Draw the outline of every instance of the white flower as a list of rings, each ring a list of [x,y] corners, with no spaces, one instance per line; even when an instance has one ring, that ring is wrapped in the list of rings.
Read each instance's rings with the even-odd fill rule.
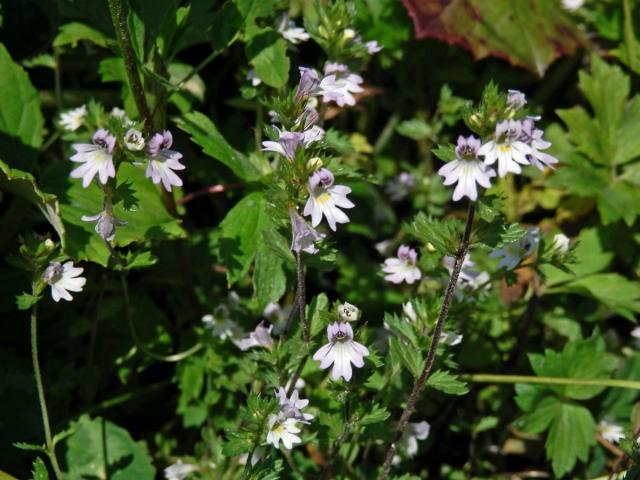
[[[374,41],[369,41],[364,44],[369,54],[374,54],[380,52],[383,48],[377,41],[373,40]]]
[[[124,137],[124,143],[127,149],[134,151],[140,151],[144,149],[145,145],[145,141],[143,136],[141,132],[135,129],[129,129],[126,133]]]
[[[166,480],[183,480],[189,476],[193,472],[198,470],[198,466],[191,464],[186,464],[179,460],[177,462],[164,469],[164,476]]]
[[[441,342],[449,346],[455,346],[461,343],[464,335],[453,332],[449,332],[443,331],[440,338]]]
[[[562,4],[565,9],[570,11],[574,11],[582,7],[584,3],[584,0],[562,0]]]
[[[539,229],[535,228],[531,228],[525,236],[521,239],[507,244],[502,247],[491,252],[489,256],[492,258],[499,258],[500,260],[498,268],[504,267],[508,270],[512,270],[519,265],[522,260],[532,254],[539,242],[540,234]]]
[[[101,183],[105,185],[110,177],[115,177],[115,168],[113,163],[112,154],[116,140],[106,129],[98,129],[92,137],[92,144],[75,144],[72,146],[76,152],[69,160],[83,164],[72,171],[69,175],[73,178],[82,178],[82,186],[87,188],[97,173]]]
[[[635,338],[640,339],[640,326],[636,327],[631,331],[631,336]]]
[[[116,231],[116,227],[126,225],[128,222],[118,219],[111,213],[106,211],[106,210],[92,216],[82,216],[80,220],[88,222],[96,222],[95,229],[96,233],[106,241],[112,241],[115,237]]]
[[[320,81],[318,73],[315,69],[304,67],[299,67],[300,79],[296,92],[295,101],[297,105],[301,100],[306,99],[317,94]],[[316,105],[307,105],[314,109]]]
[[[85,104],[81,106],[63,113],[60,116],[60,124],[65,130],[70,131],[75,131],[83,125],[86,116],[88,112]]]
[[[398,248],[397,257],[388,258],[384,261],[383,272],[388,274],[384,278],[392,283],[399,284],[405,281],[410,285],[421,278],[421,272],[416,265],[417,259],[417,252],[406,245],[402,245]]]
[[[391,239],[387,239],[376,243],[374,247],[379,254],[382,255],[386,255],[389,253],[392,243],[393,243]]]
[[[296,425],[297,421],[293,418],[289,418],[279,415],[271,414],[268,420],[268,424],[269,430],[267,434],[267,442],[278,448],[279,446],[279,442],[282,441],[284,447],[290,450],[294,444],[301,443],[300,437],[295,435],[301,431]]]
[[[360,86],[363,82],[362,77],[356,74],[350,73],[345,65],[342,64],[328,63],[325,68],[325,77],[322,79],[318,88],[318,93],[323,99],[324,104],[333,101],[342,108],[345,105],[354,106],[356,101],[352,93],[360,93],[365,90]]]
[[[412,303],[410,301],[403,304],[403,313],[408,320],[415,323],[417,320],[417,314],[414,308]]]
[[[303,423],[307,423],[315,417],[312,414],[304,413],[301,411],[309,405],[309,399],[302,399],[299,397],[299,393],[296,388],[288,399],[287,395],[287,390],[281,386],[279,389],[275,391],[275,395],[278,399],[280,404],[280,413],[285,416],[299,421]]]
[[[413,175],[408,172],[402,172],[392,180],[388,182],[385,188],[385,191],[392,202],[398,202],[402,200],[413,190],[415,183]]]
[[[478,155],[483,156],[485,165],[491,165],[498,161],[498,173],[500,177],[505,177],[509,171],[519,175],[522,170],[520,165],[528,165],[527,155],[531,153],[531,149],[527,144],[520,140],[522,130],[522,126],[521,122],[513,120],[506,120],[497,124],[494,139],[482,145],[478,151]]]
[[[525,94],[517,90],[512,90],[508,90],[507,104],[515,110],[518,110],[525,106],[527,102]]]
[[[342,322],[352,322],[357,321],[360,317],[361,313],[359,308],[347,302],[346,302],[338,306],[338,316]]]
[[[245,351],[253,347],[263,347],[271,349],[273,345],[273,340],[271,336],[271,332],[273,328],[273,324],[266,328],[264,322],[260,322],[256,327],[254,331],[250,333],[247,337],[239,340],[232,340],[235,345],[242,350]]]
[[[424,440],[428,438],[430,431],[430,425],[427,421],[417,422],[418,423],[409,422],[405,431],[399,443],[399,450],[403,456],[410,458],[414,457],[418,451],[418,440]],[[392,462],[394,465],[398,465],[402,461],[400,455],[395,455]]]
[[[364,357],[369,355],[368,349],[363,345],[353,340],[353,329],[349,323],[341,323],[335,322],[327,327],[327,334],[329,342],[322,347],[314,354],[313,359],[320,362],[320,369],[326,369],[333,365],[331,376],[335,382],[341,377],[348,381],[352,378],[352,369],[351,364],[358,368],[364,367]]]
[[[256,75],[254,70],[252,69],[247,72],[246,79],[250,81],[252,86],[255,87],[259,86],[262,82],[262,80]]]
[[[290,20],[287,14],[285,12],[280,18],[277,29],[286,40],[291,43],[295,45],[308,40],[312,37],[301,27],[297,27],[294,21]]]
[[[251,465],[254,466],[261,459],[265,456],[265,448],[261,446],[258,446],[251,457]],[[238,456],[238,464],[242,465],[246,465],[249,456],[248,453],[244,453]]]
[[[349,217],[339,208],[352,208],[355,206],[346,196],[352,191],[349,187],[342,185],[334,185],[334,176],[327,168],[322,168],[309,177],[308,184],[309,197],[306,203],[303,213],[304,216],[311,216],[312,220],[311,224],[314,227],[318,226],[324,214],[331,230],[336,231],[336,224],[349,223]]]
[[[605,420],[601,420],[598,425],[598,429],[603,438],[608,441],[614,443],[618,443],[625,438],[624,430],[621,426],[614,424],[610,423]]]
[[[293,161],[295,157],[297,149],[301,147],[305,148],[312,143],[321,140],[324,136],[324,130],[318,126],[314,126],[308,130],[301,132],[291,132],[274,127],[278,134],[278,141],[262,141],[263,151],[270,151],[278,153]]]
[[[325,235],[318,232],[301,217],[294,208],[289,209],[292,227],[292,239],[291,250],[298,253],[302,251],[311,254],[316,254],[319,250],[316,248],[315,243],[323,239]]]
[[[561,233],[557,234],[553,237],[552,249],[556,252],[560,254],[564,254],[568,252],[570,245],[570,238]]]
[[[233,320],[229,318],[229,309],[224,305],[220,305],[214,309],[213,313],[204,315],[201,320],[203,323],[205,328],[211,331],[212,335],[223,341],[229,339],[234,338],[239,332],[238,325]]]
[[[50,263],[44,271],[43,278],[51,287],[51,291],[52,297],[55,302],[59,302],[61,298],[68,301],[74,300],[69,291],[76,292],[81,292],[87,280],[79,275],[83,272],[83,268],[74,267],[72,260],[63,264],[56,262]]]
[[[156,133],[148,143],[147,150],[149,154],[147,170],[145,176],[151,179],[154,184],[162,183],[165,189],[170,192],[172,191],[172,186],[182,186],[183,182],[174,172],[174,170],[182,170],[186,167],[178,161],[182,158],[182,154],[176,151],[170,150],[172,143],[172,135],[169,130],[165,130],[162,134]]]
[[[528,117],[522,121],[522,133],[519,139],[529,146],[530,150],[528,157],[531,164],[543,172],[546,166],[554,170],[554,165],[559,162],[557,158],[549,154],[542,151],[548,149],[552,144],[542,138],[544,131],[535,128],[535,118]]]
[[[477,200],[478,195],[476,183],[485,188],[490,188],[491,184],[490,179],[495,176],[494,170],[488,167],[477,158],[478,153],[480,146],[480,140],[472,136],[466,139],[459,135],[456,150],[456,159],[447,163],[439,169],[438,174],[445,177],[443,184],[448,186],[458,182],[453,194],[453,200],[457,201],[466,196],[473,201]]]
[[[117,107],[113,107],[110,113],[113,117],[121,119],[126,119],[126,113],[124,110]]]

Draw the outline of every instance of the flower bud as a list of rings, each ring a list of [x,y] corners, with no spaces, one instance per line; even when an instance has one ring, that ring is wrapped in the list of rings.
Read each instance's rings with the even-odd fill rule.
[[[555,235],[553,239],[552,249],[556,252],[560,254],[564,254],[568,252],[569,248],[570,239],[565,235],[560,233]]]
[[[323,166],[323,163],[320,157],[313,157],[308,160],[307,165],[306,165],[309,170],[317,170]]]
[[[355,306],[347,302],[345,302],[338,307],[338,313],[339,319],[343,322],[353,322],[357,321],[360,317],[361,311]]]
[[[352,40],[356,37],[357,33],[354,29],[348,28],[343,31],[343,39],[344,41],[348,41]]]
[[[145,146],[145,142],[141,132],[135,129],[129,129],[126,133],[124,137],[124,143],[127,149],[131,151],[139,151],[143,150]]]

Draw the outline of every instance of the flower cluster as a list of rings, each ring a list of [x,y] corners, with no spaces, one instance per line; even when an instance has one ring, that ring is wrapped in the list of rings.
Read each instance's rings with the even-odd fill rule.
[[[285,448],[290,450],[295,444],[301,443],[301,439],[297,434],[302,431],[298,426],[299,423],[309,423],[315,416],[301,411],[308,406],[309,400],[300,398],[298,390],[294,390],[289,398],[285,389],[281,387],[274,393],[279,401],[279,411],[275,414],[270,415],[268,421],[267,443],[272,445],[278,449],[280,441]]]

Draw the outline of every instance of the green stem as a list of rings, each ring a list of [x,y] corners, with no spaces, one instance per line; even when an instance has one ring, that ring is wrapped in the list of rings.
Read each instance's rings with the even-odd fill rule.
[[[603,387],[613,387],[640,390],[640,381],[612,379],[581,379],[569,378],[528,376],[518,375],[482,374],[472,374],[470,375],[461,375],[462,379],[477,383],[518,383],[535,384],[558,385],[598,386]]]
[[[52,438],[48,411],[46,403],[44,389],[39,362],[37,338],[37,303],[31,308],[31,341],[32,359],[34,372],[41,412],[44,430],[47,453],[52,465],[56,479],[61,480],[63,477],[55,452],[55,446]],[[35,285],[33,295],[37,294]]]
[[[636,39],[633,27],[633,21],[630,0],[623,0],[624,18],[624,31],[626,48],[630,69],[635,72],[639,72],[636,65],[636,52],[635,47]]]

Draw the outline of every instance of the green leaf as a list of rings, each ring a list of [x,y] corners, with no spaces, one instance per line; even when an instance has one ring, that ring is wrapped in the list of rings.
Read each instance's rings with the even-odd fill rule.
[[[451,44],[458,44],[470,50],[476,59],[481,59],[490,55],[508,59],[512,64],[525,67],[542,77],[548,66],[558,57],[573,53],[583,42],[583,37],[575,22],[562,8],[556,0],[521,0],[514,2],[510,0],[453,0],[446,2],[431,0],[416,1],[412,0],[404,3],[414,21],[416,38],[435,38]]]
[[[233,173],[241,179],[248,181],[255,180],[262,176],[262,172],[248,159],[244,155],[233,148],[225,139],[210,119],[201,113],[197,112],[191,112],[176,120],[178,127],[190,135],[193,142],[202,147],[204,153],[221,162],[234,172]]]
[[[254,296],[259,310],[263,310],[266,305],[271,302],[277,302],[285,292],[286,288],[286,277],[284,269],[284,261],[268,246],[263,244],[257,251],[253,274]]]
[[[424,243],[429,243],[442,254],[453,256],[457,250],[460,237],[462,233],[462,224],[459,220],[453,219],[438,219],[428,216],[421,212],[417,215],[412,223],[408,228],[409,232]]]
[[[459,380],[457,375],[453,375],[449,371],[437,370],[429,376],[426,383],[431,387],[447,394],[458,395],[464,395],[469,392],[469,390],[465,382]]]
[[[38,153],[37,150],[42,144],[44,120],[41,111],[38,91],[32,85],[27,74],[21,66],[14,63],[4,45],[0,43],[0,158],[7,162],[13,168],[19,168],[23,170],[29,170],[33,167]]]
[[[383,422],[389,418],[390,412],[383,407],[377,404],[373,404],[370,411],[365,414],[359,419],[358,423],[361,425],[366,425]]]
[[[84,414],[76,423],[77,428],[74,434],[66,439],[66,461],[69,479],[94,478],[108,478],[112,480],[125,480],[134,478],[141,480],[151,480],[155,478],[155,468],[144,444],[135,442],[126,430],[102,418],[91,419]]]
[[[85,24],[77,22],[72,22],[61,26],[59,32],[54,39],[53,44],[54,47],[61,47],[67,45],[71,45],[72,49],[76,47],[79,41],[86,40],[91,42],[101,47],[106,48],[110,39],[101,32]]]
[[[394,359],[405,366],[415,378],[419,377],[421,373],[423,365],[422,358],[418,349],[406,343],[401,339],[391,336],[393,337],[389,337],[389,354],[393,360]]]
[[[24,442],[17,442],[13,444],[13,446],[19,449],[29,451],[35,451],[43,453],[47,453],[47,448],[43,445],[32,444]]]
[[[228,284],[232,285],[242,278],[248,271],[260,245],[261,231],[271,224],[270,218],[266,211],[267,203],[262,193],[255,192],[246,196],[229,211],[220,225],[221,233],[219,242],[220,255],[227,269],[227,276]]]
[[[504,218],[501,216],[490,222],[481,222],[476,232],[477,242],[490,249],[494,249],[499,248],[509,243],[515,242],[523,238],[527,234],[527,230],[517,223],[511,224],[505,222]]]
[[[246,27],[254,24],[256,19],[272,15],[278,3],[278,0],[233,0],[233,2],[244,19]]]
[[[243,18],[234,2],[229,0],[214,14],[211,23],[211,38],[214,51],[222,51],[232,44],[236,39],[243,25]]]
[[[393,333],[410,342],[414,347],[418,348],[418,338],[412,324],[405,319],[395,314],[385,313],[384,318],[384,322]]]
[[[33,467],[31,480],[49,480],[48,471],[45,464],[39,456],[33,463]]]
[[[625,221],[628,226],[632,226],[640,213],[640,189],[635,185],[625,180],[615,180],[599,192],[597,200],[598,211],[604,225],[608,225],[622,219]]]
[[[451,144],[445,145],[439,145],[431,151],[436,157],[445,162],[454,161],[457,157],[455,150],[455,145]]]
[[[432,129],[424,120],[418,119],[410,119],[402,122],[396,126],[396,131],[401,135],[412,139],[417,141],[424,139],[428,137],[432,134]]]
[[[267,85],[277,88],[283,87],[287,82],[289,73],[290,63],[289,59],[286,53],[286,42],[282,36],[276,31],[269,29],[264,29],[257,32],[250,37],[245,47],[245,51],[248,61],[252,66],[256,75]]]
[[[35,296],[27,293],[23,293],[16,297],[16,302],[19,310],[28,310],[42,298],[42,296]]]

